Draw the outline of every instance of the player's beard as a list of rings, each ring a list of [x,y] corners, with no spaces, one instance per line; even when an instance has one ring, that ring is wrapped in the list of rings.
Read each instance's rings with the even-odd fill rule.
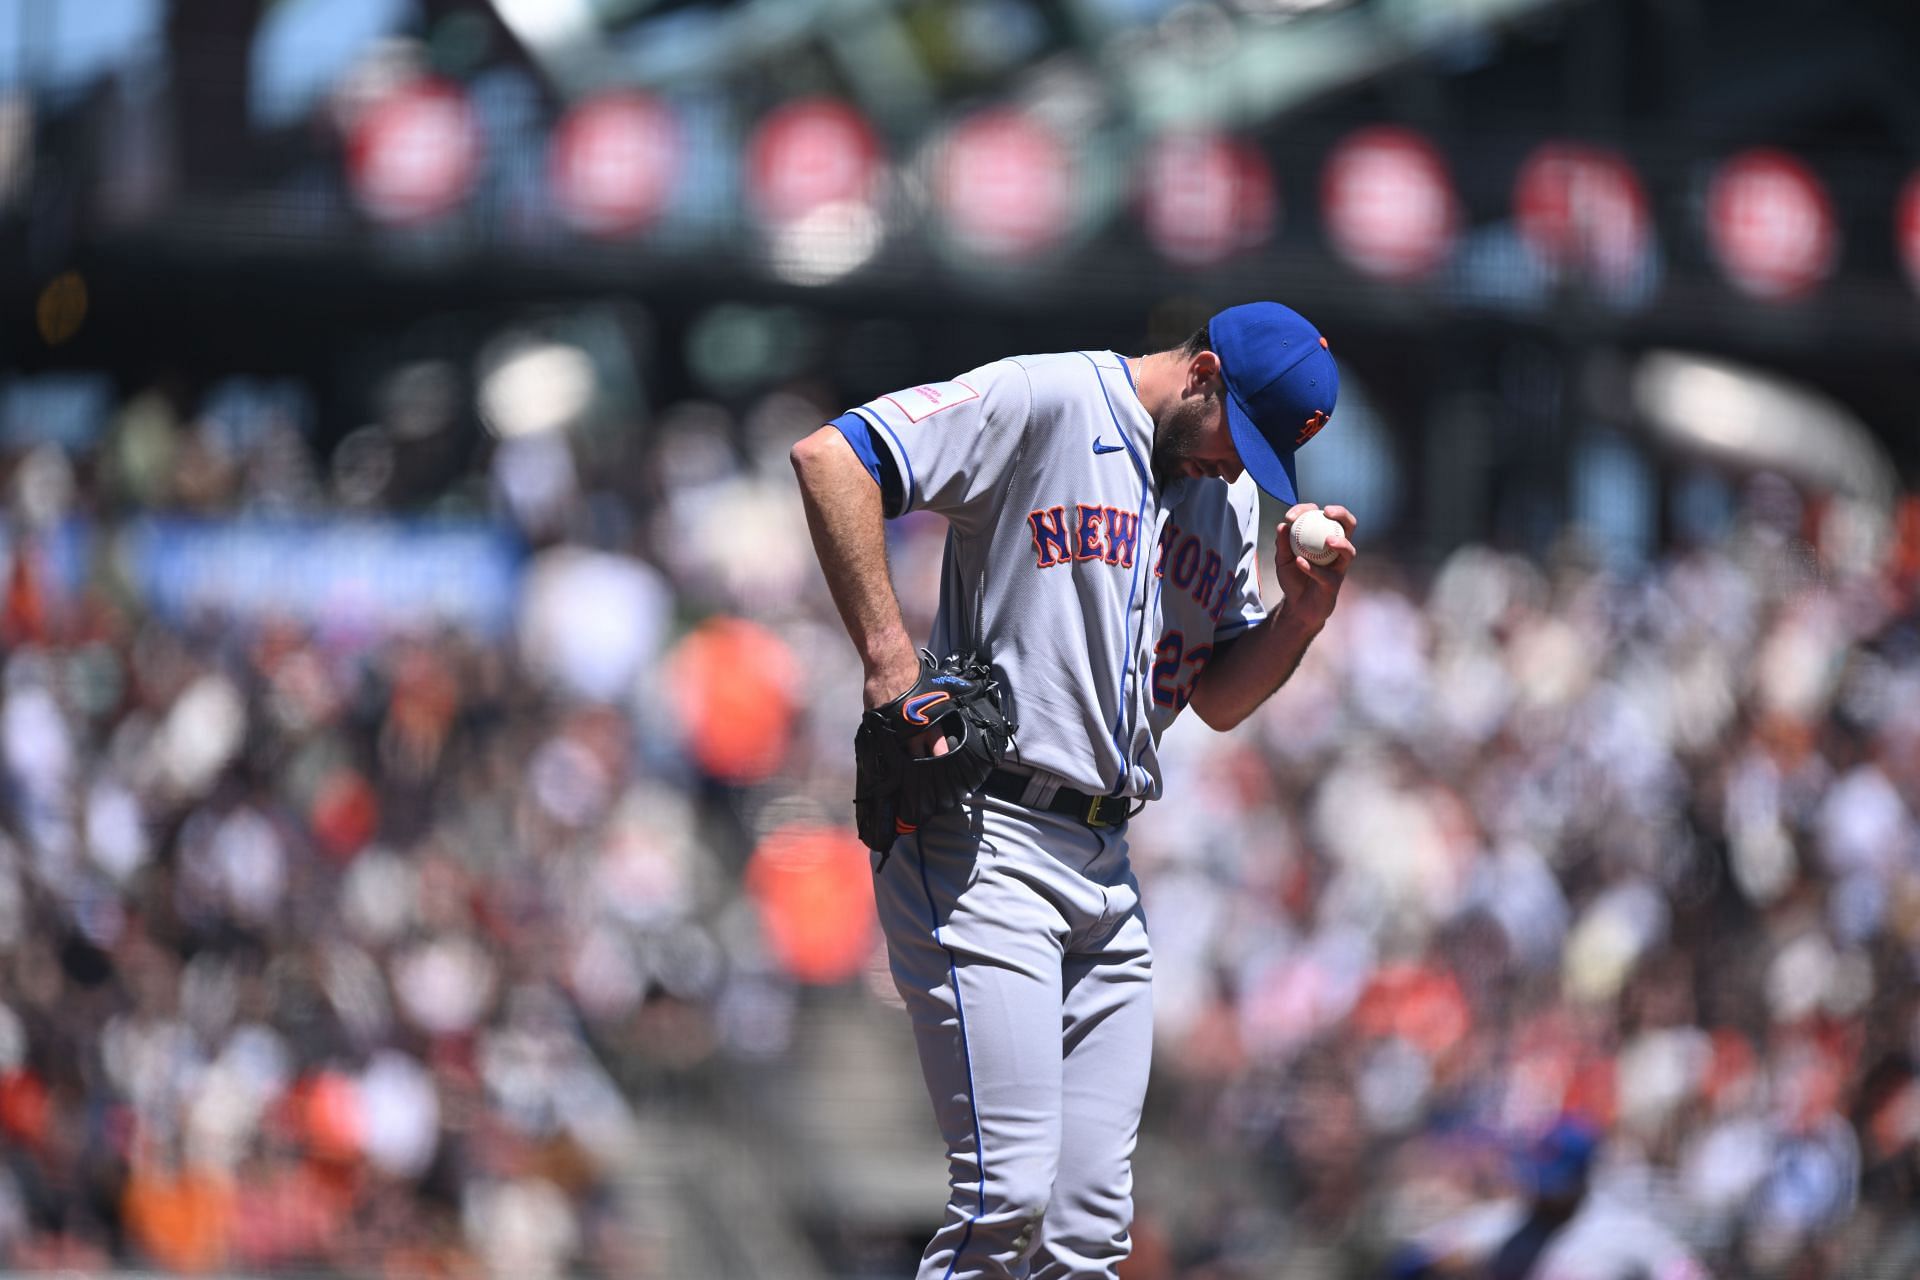
[[[1214,403],[1210,397],[1194,397],[1178,402],[1157,425],[1151,458],[1156,483],[1163,486],[1174,477],[1180,466],[1192,456],[1203,435],[1208,417],[1214,412]]]

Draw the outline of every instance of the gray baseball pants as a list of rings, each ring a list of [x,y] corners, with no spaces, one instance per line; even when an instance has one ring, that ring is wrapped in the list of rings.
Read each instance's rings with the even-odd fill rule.
[[[1130,1248],[1133,1153],[1149,1070],[1152,1030],[1151,951],[1122,830],[1095,830],[1056,815],[981,797],[898,840],[875,885],[894,978],[912,1019],[921,1065],[948,1153],[950,1194],[943,1223],[923,1254],[916,1280],[1059,1280],[1114,1276]]]

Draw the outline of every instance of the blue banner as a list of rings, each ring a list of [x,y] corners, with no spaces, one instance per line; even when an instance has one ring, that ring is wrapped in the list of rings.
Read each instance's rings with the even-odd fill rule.
[[[329,632],[383,632],[449,625],[491,637],[505,634],[512,625],[525,551],[519,539],[503,526],[480,520],[225,520],[149,519],[129,525],[120,535],[121,564],[152,611],[176,623],[212,614],[250,621],[283,618]]]

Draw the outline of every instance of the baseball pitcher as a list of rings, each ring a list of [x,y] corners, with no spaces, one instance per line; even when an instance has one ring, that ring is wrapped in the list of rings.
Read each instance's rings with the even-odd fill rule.
[[[1223,310],[1181,348],[1131,358],[1100,350],[1014,357],[865,403],[800,442],[792,452],[818,558],[865,670],[865,712],[856,739],[856,825],[875,858],[878,909],[949,1158],[950,1202],[920,1264],[918,1279],[1114,1277],[1130,1246],[1132,1154],[1149,1070],[1151,951],[1126,841],[1127,818],[1162,792],[1155,743],[1185,707],[1220,731],[1236,725],[1285,682],[1331,614],[1353,557],[1354,516],[1337,505],[1305,554],[1289,536],[1296,521],[1324,518],[1295,494],[1293,453],[1328,423],[1339,379],[1325,340],[1301,315],[1263,301]],[[924,651],[907,636],[885,559],[884,519],[926,508],[950,521],[939,610]],[[1255,485],[1289,506],[1276,543],[1281,599],[1270,610],[1259,597]]]

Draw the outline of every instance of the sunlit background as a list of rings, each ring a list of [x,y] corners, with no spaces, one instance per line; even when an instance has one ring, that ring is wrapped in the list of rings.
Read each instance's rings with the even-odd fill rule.
[[[835,1280],[907,1276],[944,1203],[944,1166],[849,820],[860,672],[812,560],[786,449],[851,404],[1019,351],[1173,346],[1218,306],[1272,296],[1312,316],[1342,363],[1340,412],[1300,458],[1302,496],[1358,511],[1363,564],[1293,684],[1231,736],[1181,722],[1166,745],[1168,794],[1131,827],[1156,949],[1157,1053],[1138,1165],[1133,1280],[1473,1275],[1570,1161],[1590,1184],[1577,1229],[1666,1251],[1637,1273],[1585,1247],[1567,1278],[1912,1276],[1920,1264],[1920,209],[1920,15],[1901,0],[0,0],[0,1266],[23,1274]],[[943,525],[916,517],[893,528],[894,571],[917,632],[934,602]]]

